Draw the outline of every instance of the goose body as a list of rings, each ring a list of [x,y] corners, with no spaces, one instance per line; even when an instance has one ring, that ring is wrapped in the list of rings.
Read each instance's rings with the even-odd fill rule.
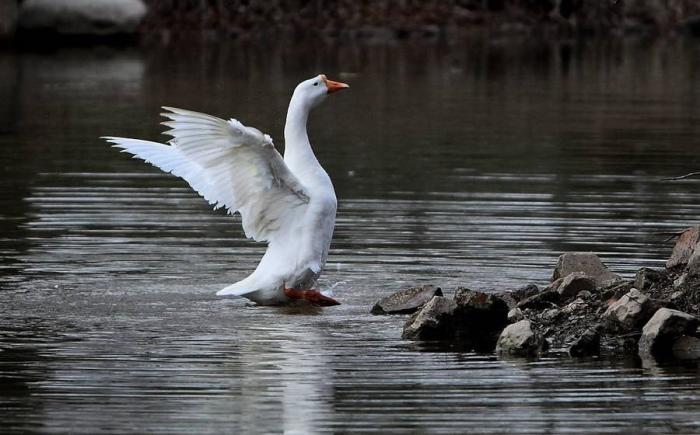
[[[221,296],[242,296],[262,305],[286,304],[302,298],[316,305],[336,305],[336,301],[313,289],[326,261],[335,224],[337,201],[331,180],[314,155],[308,136],[306,126],[310,111],[324,100],[327,95],[348,86],[320,75],[300,83],[296,88],[289,105],[285,127],[285,153],[283,158],[275,148],[269,136],[234,119],[227,121],[213,116],[187,110],[165,107],[167,121],[163,123],[172,129],[166,132],[174,138],[167,144],[119,137],[105,137],[116,147],[186,180],[192,188],[217,208],[224,207],[231,213],[240,213],[245,235],[257,241],[267,242],[268,247],[255,271],[247,277],[217,292]]]

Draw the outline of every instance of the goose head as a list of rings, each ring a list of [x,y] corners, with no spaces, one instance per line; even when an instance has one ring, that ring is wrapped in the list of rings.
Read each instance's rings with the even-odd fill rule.
[[[301,105],[309,110],[319,105],[330,94],[350,87],[347,84],[329,80],[323,73],[302,82],[296,87],[292,99],[298,101]]]

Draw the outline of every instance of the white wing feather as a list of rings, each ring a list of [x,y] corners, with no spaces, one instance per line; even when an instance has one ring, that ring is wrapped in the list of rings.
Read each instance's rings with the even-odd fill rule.
[[[174,137],[167,145],[155,142],[117,137],[104,137],[118,148],[186,180],[192,188],[217,208],[224,207],[231,213],[238,211],[241,215],[245,235],[258,241],[270,241],[279,230],[289,229],[300,220],[309,201],[309,197],[304,187],[288,168],[273,145],[270,137],[233,119],[228,121],[209,115],[181,109],[164,107],[168,112],[162,114],[171,120],[163,123],[172,129],[164,133]]]

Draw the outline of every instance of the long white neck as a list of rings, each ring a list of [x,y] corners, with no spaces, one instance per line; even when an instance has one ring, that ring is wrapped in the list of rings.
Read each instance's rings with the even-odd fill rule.
[[[284,159],[290,169],[298,176],[313,169],[320,168],[320,165],[314,154],[309,141],[306,127],[310,109],[303,99],[296,92],[292,97],[289,105],[284,132],[285,142],[285,148]]]

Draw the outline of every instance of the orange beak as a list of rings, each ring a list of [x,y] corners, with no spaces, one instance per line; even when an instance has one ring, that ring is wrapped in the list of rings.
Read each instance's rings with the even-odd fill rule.
[[[349,85],[345,83],[339,82],[334,81],[326,79],[324,75],[323,77],[327,88],[327,93],[330,94],[346,88],[349,88]]]

